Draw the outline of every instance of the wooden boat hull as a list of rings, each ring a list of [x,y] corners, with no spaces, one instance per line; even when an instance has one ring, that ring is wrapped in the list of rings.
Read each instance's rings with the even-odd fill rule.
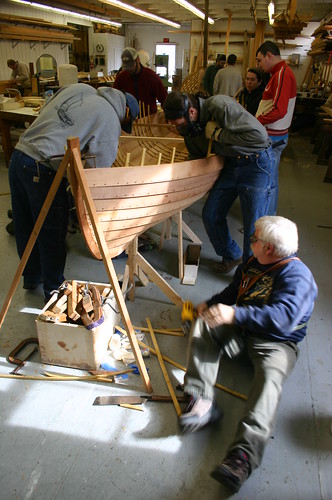
[[[92,196],[97,215],[98,224],[103,232],[108,247],[109,257],[113,258],[122,253],[135,238],[150,228],[191,205],[205,195],[211,188],[218,177],[223,166],[223,158],[216,156],[211,156],[205,159],[164,164],[102,169],[84,169],[84,175]],[[72,183],[78,216],[83,236],[90,251],[95,258],[102,259],[96,239],[78,184]]]

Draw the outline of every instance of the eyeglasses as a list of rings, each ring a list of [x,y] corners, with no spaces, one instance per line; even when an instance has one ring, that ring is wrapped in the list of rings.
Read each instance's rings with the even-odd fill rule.
[[[253,243],[257,243],[255,242],[260,241],[264,242],[265,241],[261,239],[256,237],[253,233],[249,238],[250,242]]]

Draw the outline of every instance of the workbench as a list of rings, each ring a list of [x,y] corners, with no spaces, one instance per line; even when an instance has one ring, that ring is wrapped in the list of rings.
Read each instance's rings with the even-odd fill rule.
[[[11,136],[10,131],[11,127],[18,123],[24,123],[26,122],[31,123],[35,120],[39,113],[35,111],[30,107],[25,107],[23,108],[19,108],[15,110],[5,111],[0,110],[0,125],[2,142],[2,146],[4,153],[5,161],[8,168],[11,155],[14,148],[11,141]]]

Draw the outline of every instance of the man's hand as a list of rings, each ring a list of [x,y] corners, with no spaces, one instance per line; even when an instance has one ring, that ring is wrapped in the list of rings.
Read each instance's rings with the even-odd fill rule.
[[[214,328],[220,326],[224,324],[229,325],[234,324],[235,320],[235,311],[233,307],[227,305],[221,304],[216,304],[205,310],[201,311],[200,317],[207,323],[209,327]]]
[[[222,129],[218,127],[218,124],[214,121],[208,121],[205,127],[205,136],[207,139],[218,140],[219,133],[220,133]]]
[[[198,316],[202,316],[203,313],[204,315],[204,312],[208,310],[208,308],[207,303],[203,302],[205,303],[202,303],[196,306],[195,309],[197,312]]]

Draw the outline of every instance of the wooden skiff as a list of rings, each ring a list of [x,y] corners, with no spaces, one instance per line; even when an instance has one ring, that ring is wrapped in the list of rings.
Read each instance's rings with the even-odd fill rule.
[[[223,159],[217,156],[211,156],[205,159],[190,161],[183,159],[188,155],[182,141],[182,148],[175,147],[178,136],[168,129],[168,133],[174,135],[175,142],[155,140],[154,136],[141,136],[120,141],[119,153],[113,168],[84,169],[84,176],[89,187],[96,211],[99,226],[104,234],[110,257],[116,257],[138,236],[151,227],[163,221],[188,207],[206,194],[214,184],[223,166]],[[90,251],[94,257],[101,260],[101,255],[87,211],[77,183],[72,182],[78,217],[83,236]],[[128,161],[128,151],[132,159],[132,152],[136,154],[137,162],[134,166],[117,166],[126,162],[131,165],[132,160]],[[172,161],[160,163],[160,149],[162,149],[162,157],[171,157]],[[144,166],[139,163],[145,147],[146,151]],[[155,127],[159,137],[162,127]],[[148,132],[152,134],[152,127]],[[158,154],[158,163],[155,159]]]

